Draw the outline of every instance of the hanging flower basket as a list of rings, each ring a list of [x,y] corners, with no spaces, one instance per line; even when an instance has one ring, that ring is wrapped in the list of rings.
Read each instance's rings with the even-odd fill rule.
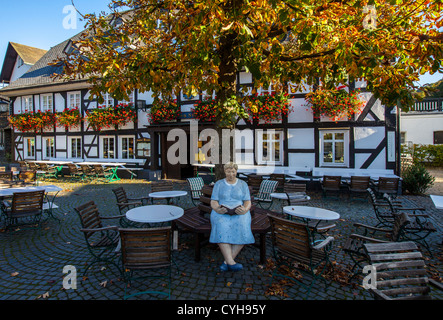
[[[10,116],[9,121],[12,126],[19,131],[24,132],[37,132],[43,130],[44,128],[53,126],[56,122],[56,118],[54,114],[50,111],[46,111],[42,112],[40,110],[36,112],[27,112]]]
[[[123,126],[132,121],[132,122],[136,121],[137,115],[137,113],[135,109],[132,104],[126,104],[122,103],[120,104],[119,104],[113,108],[111,106],[111,114],[110,118],[111,124],[115,126],[115,127],[122,126]]]
[[[337,88],[328,90],[321,88],[306,95],[307,102],[315,115],[323,115],[328,117],[335,121],[345,116],[351,117],[353,115],[359,112],[365,103],[360,97],[357,90],[350,91],[349,94],[345,89],[345,85]]]
[[[116,128],[124,125],[131,121],[136,121],[136,112],[134,107],[130,104],[120,104],[114,107],[112,106],[107,107],[105,106],[99,106],[94,109],[86,111],[89,124],[94,130],[99,131],[103,129],[110,128]]]
[[[198,119],[201,121],[215,121],[217,112],[217,104],[216,100],[211,97],[204,97],[206,98],[202,101],[198,101],[198,103],[194,104],[194,108],[190,110],[193,112],[194,118]]]
[[[176,99],[172,100],[156,100],[151,108],[149,118],[150,123],[153,124],[170,121],[176,121],[180,116],[180,105],[178,104]]]
[[[281,93],[263,94],[263,93],[259,95],[257,94],[251,96],[246,106],[247,111],[251,117],[255,120],[261,120],[266,123],[269,123],[273,121],[280,121],[292,111],[289,101],[289,95],[286,93]]]
[[[57,121],[58,126],[61,127],[70,128],[75,127],[80,125],[82,117],[78,107],[74,107],[76,108],[68,109],[70,108],[65,108],[62,112],[58,112],[56,115]]]

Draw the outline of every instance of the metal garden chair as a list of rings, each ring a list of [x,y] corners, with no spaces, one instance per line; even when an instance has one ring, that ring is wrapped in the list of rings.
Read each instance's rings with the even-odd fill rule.
[[[5,221],[6,229],[10,229],[11,227],[28,226],[35,225],[35,228],[40,228],[40,223],[43,212],[43,204],[45,192],[43,189],[38,191],[13,193],[12,200],[5,200],[2,204],[2,210]]]
[[[204,180],[200,177],[195,177],[191,178],[187,178],[187,181],[189,185],[190,189],[190,194],[192,203],[196,206],[198,205],[200,201],[199,202],[200,197],[202,194],[201,189],[203,188],[204,184]]]
[[[260,185],[258,192],[253,198],[252,202],[257,205],[264,209],[268,209],[271,207],[272,203],[272,199],[270,195],[275,192],[278,185],[278,181],[272,180],[263,180]]]
[[[431,299],[431,286],[443,291],[443,285],[428,277],[425,261],[421,253],[415,243],[411,242],[393,242],[389,243],[368,243],[364,245],[366,253],[368,257],[368,261],[375,270],[375,278],[376,282],[370,290],[375,299],[388,300],[416,300]]]
[[[283,277],[291,279],[299,283],[307,289],[306,299],[309,295],[312,287],[318,279],[326,280],[322,276],[328,265],[332,265],[329,259],[329,254],[332,248],[334,238],[329,236],[324,239],[318,240],[314,242],[310,228],[305,224],[289,220],[268,214],[271,225],[271,236],[274,254],[274,257],[278,265],[273,274],[273,277]],[[298,280],[290,276],[279,273],[279,266],[285,265],[290,269],[295,268],[304,273],[306,273],[313,278],[309,286],[307,286]],[[307,265],[308,269],[295,267],[299,264]],[[296,262],[295,264],[290,262]]]
[[[120,225],[123,227],[129,227],[134,226],[134,222],[132,222],[126,218],[126,212],[131,209],[136,207],[141,206],[147,203],[149,199],[149,197],[132,198],[128,198],[127,194],[123,187],[119,187],[112,190],[117,200],[117,204],[119,211],[120,215]]]
[[[125,282],[124,300],[135,296],[148,293],[166,295],[169,299],[171,295],[171,227],[161,227],[163,228],[137,229],[119,229],[121,240],[121,258],[123,274],[123,278]],[[134,280],[146,278],[167,279],[168,283],[168,292],[153,290],[146,290],[140,291],[130,294],[128,292]],[[133,273],[138,273],[144,270],[144,274],[136,277]]]
[[[405,207],[401,205],[395,205],[392,200],[388,194],[384,194],[384,198],[387,202],[393,215],[401,213],[405,213],[409,216],[411,221],[406,227],[406,231],[404,235],[403,234],[404,239],[412,241],[424,246],[430,255],[433,256],[428,243],[426,240],[429,235],[437,231],[434,225],[428,220],[429,216],[425,212],[425,208],[413,207]]]
[[[362,263],[368,260],[368,259],[363,246],[366,243],[377,243],[396,242],[401,241],[402,235],[406,232],[405,229],[410,222],[410,217],[405,213],[395,215],[395,221],[390,229],[384,228],[380,228],[359,223],[355,223],[354,226],[359,230],[363,230],[361,234],[354,233],[349,236],[344,244],[343,249],[350,257],[353,262],[353,265],[351,269],[352,277],[356,276],[359,272],[355,271],[356,267],[363,268]]]
[[[104,226],[101,220],[110,219],[121,218],[121,216],[101,216],[96,205],[93,201],[90,201],[74,209],[80,218],[81,226],[80,232],[83,232],[88,250],[92,256],[92,260],[85,269],[83,275],[85,275],[91,266],[96,263],[102,262],[116,266],[119,271],[121,272],[118,264],[114,261],[120,253],[116,250],[119,243],[119,239],[118,226],[115,225],[111,226]]]

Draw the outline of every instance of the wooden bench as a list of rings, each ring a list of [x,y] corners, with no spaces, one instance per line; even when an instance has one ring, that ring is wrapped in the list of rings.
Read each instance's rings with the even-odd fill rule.
[[[201,191],[200,204],[197,206],[184,211],[184,215],[175,221],[177,226],[181,227],[182,231],[194,233],[195,261],[200,261],[201,255],[201,248],[208,243],[208,238],[211,231],[210,214],[212,210],[210,206],[210,200],[212,192],[212,187],[208,186],[204,186]],[[258,235],[259,239],[259,243],[257,245],[260,250],[260,263],[264,264],[266,260],[266,235],[270,230],[270,222],[267,215],[270,211],[253,206],[251,209],[251,227],[253,235]]]

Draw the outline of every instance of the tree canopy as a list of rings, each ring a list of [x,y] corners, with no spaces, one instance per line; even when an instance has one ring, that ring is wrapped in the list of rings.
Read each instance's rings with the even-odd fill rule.
[[[82,39],[73,44],[75,48],[69,56],[61,58],[59,62],[64,64],[64,75],[58,75],[68,80],[87,77],[93,85],[91,92],[101,98],[101,93],[110,92],[117,98],[124,98],[136,88],[142,92],[151,90],[155,97],[167,98],[181,91],[191,95],[200,92],[215,92],[220,108],[220,121],[225,127],[235,123],[236,116],[242,112],[237,88],[237,71],[244,70],[252,73],[255,87],[264,87],[272,83],[277,90],[285,90],[289,82],[295,92],[304,84],[312,85],[319,81],[327,88],[345,83],[349,80],[365,79],[368,89],[386,105],[399,105],[406,110],[414,103],[415,81],[424,73],[442,71],[443,46],[442,24],[442,0],[391,0],[387,1],[333,0],[288,0],[284,1],[270,0],[213,0],[207,1],[165,0],[160,1],[140,0],[110,0],[110,8],[124,8],[129,10],[116,10],[110,15],[86,15],[86,24]]]

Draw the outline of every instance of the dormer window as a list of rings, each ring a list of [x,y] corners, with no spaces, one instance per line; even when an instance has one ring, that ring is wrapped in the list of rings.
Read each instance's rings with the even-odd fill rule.
[[[23,59],[19,56],[18,55],[17,62],[17,68],[20,68],[24,63]]]

